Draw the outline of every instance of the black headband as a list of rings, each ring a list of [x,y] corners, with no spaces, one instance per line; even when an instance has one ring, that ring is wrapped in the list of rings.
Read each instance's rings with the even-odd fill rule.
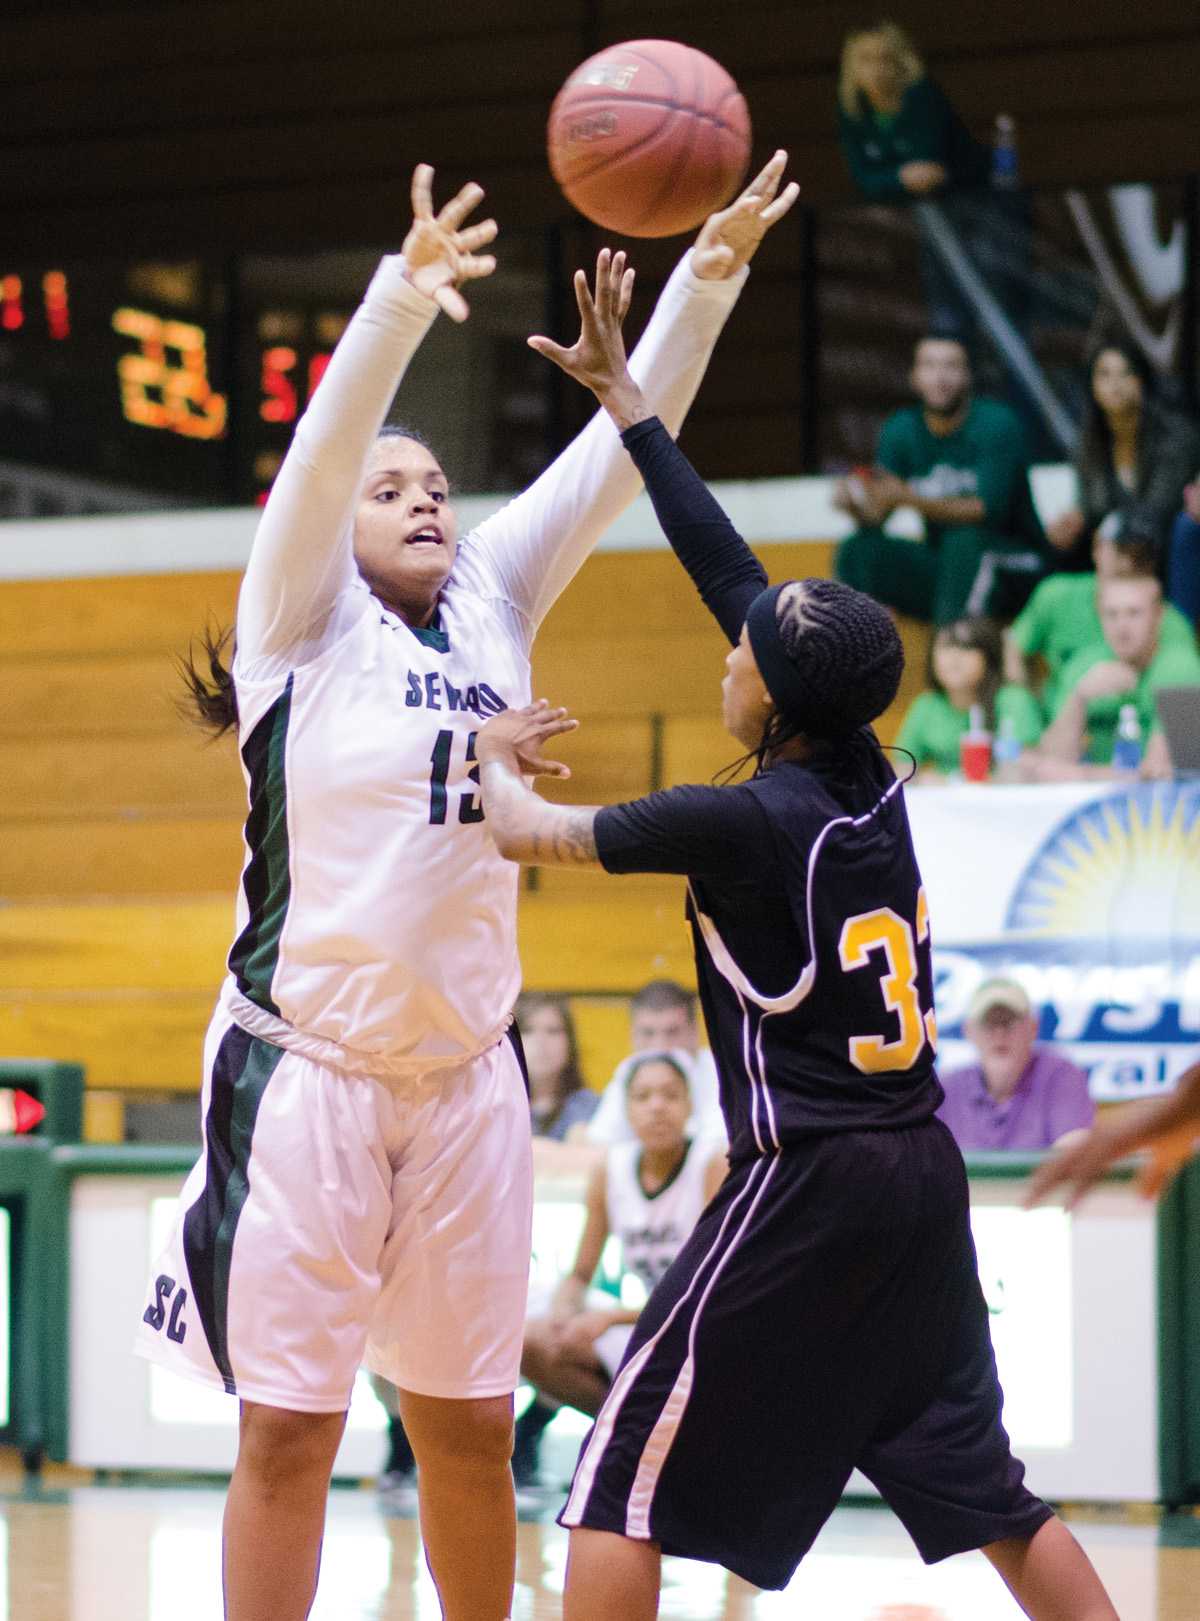
[[[777,616],[777,601],[786,583],[765,589],[752,601],[746,615],[746,629],[757,666],[771,698],[783,717],[804,730],[811,730],[813,725],[808,714],[811,696],[806,683],[788,656],[782,641]]]

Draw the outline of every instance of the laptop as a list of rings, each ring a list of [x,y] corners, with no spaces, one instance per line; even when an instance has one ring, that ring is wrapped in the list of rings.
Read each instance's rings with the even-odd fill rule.
[[[1173,767],[1176,772],[1200,772],[1200,685],[1166,686],[1156,689],[1155,698],[1158,717],[1166,737]]]

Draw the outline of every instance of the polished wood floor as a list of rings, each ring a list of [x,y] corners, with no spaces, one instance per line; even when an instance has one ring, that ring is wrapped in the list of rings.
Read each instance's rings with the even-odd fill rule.
[[[223,1491],[214,1486],[79,1482],[64,1472],[51,1472],[38,1488],[0,1472],[0,1621],[220,1621],[218,1543]],[[960,1621],[1019,1621],[1019,1612],[980,1555],[965,1556],[929,1570],[922,1566],[895,1520],[882,1508],[839,1509],[785,1594],[761,1593],[714,1567],[667,1560],[661,1614],[684,1621]],[[372,1490],[336,1489],[331,1497],[321,1583],[312,1621],[438,1621],[437,1600],[422,1561],[416,1523],[408,1512],[384,1512]],[[1071,1516],[1072,1524],[1108,1585],[1123,1621],[1196,1621],[1200,1614],[1200,1518],[1105,1514]],[[559,1616],[567,1540],[548,1511],[521,1524],[514,1621],[548,1621]]]

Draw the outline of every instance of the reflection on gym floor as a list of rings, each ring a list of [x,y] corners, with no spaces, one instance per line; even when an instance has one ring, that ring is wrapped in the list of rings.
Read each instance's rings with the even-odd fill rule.
[[[222,1614],[218,1551],[223,1491],[215,1487],[98,1484],[21,1489],[15,1484],[0,1500],[0,1621],[213,1621]],[[666,1561],[662,1615],[684,1621],[761,1621],[804,1617],[806,1621],[1019,1621],[1020,1613],[980,1555],[971,1555],[926,1570],[888,1512],[873,1507],[839,1509],[785,1594],[763,1593],[716,1568],[677,1560]],[[423,1564],[415,1520],[382,1511],[370,1489],[332,1493],[320,1588],[312,1620],[438,1621],[437,1598]],[[1195,1621],[1200,1583],[1200,1520],[1178,1516],[1163,1523],[1128,1523],[1114,1514],[1072,1523],[1108,1585],[1123,1621]],[[520,1525],[515,1621],[546,1621],[559,1617],[567,1538],[548,1513]]]

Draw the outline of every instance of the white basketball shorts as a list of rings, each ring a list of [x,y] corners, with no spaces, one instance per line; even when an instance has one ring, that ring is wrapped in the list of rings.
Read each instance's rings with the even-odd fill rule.
[[[184,1184],[172,1239],[153,1271],[135,1349],[170,1369],[254,1402],[307,1412],[343,1411],[361,1363],[406,1390],[435,1397],[476,1398],[511,1393],[518,1382],[531,1246],[532,1169],[528,1102],[521,1067],[508,1038],[459,1069],[400,1083],[344,1073],[252,1036],[218,1010],[206,1040],[202,1156]]]

